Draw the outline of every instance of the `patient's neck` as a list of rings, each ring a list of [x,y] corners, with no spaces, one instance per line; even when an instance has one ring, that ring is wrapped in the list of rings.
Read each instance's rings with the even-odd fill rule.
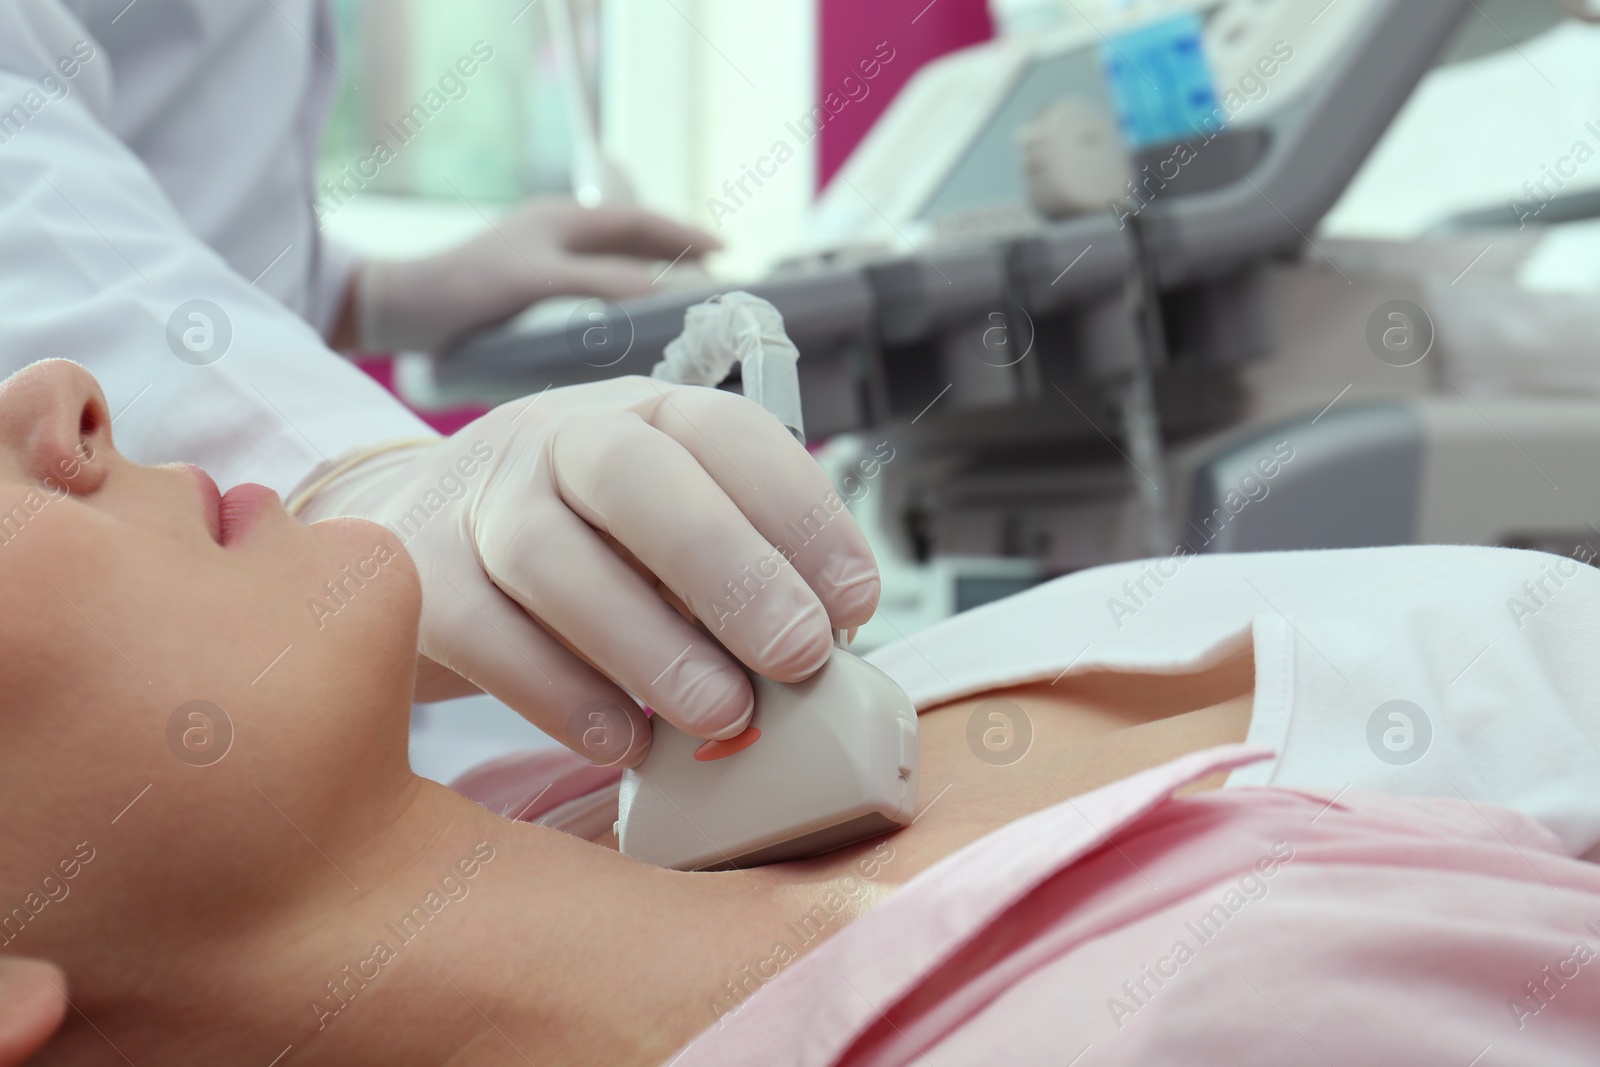
[[[414,799],[371,853],[367,869],[345,871],[362,891],[336,880],[269,931],[256,959],[274,962],[228,998],[245,1017],[229,1020],[239,1051],[266,1062],[291,1043],[293,1064],[516,1062],[517,1052],[542,1066],[567,1063],[658,1064],[714,1020],[729,980],[768,955],[801,899],[817,889],[769,872],[690,874],[658,870],[560,833],[504,820],[431,783],[421,784]]]

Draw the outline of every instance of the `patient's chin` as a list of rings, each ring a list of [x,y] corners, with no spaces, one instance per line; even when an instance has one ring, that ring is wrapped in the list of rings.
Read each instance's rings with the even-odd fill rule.
[[[362,518],[343,517],[321,521],[313,526],[325,548],[317,566],[307,576],[306,620],[317,633],[325,633],[343,616],[346,629],[377,630],[368,636],[398,642],[407,661],[414,659],[421,600],[420,580],[415,564],[397,537],[383,526]]]
[[[404,747],[417,665],[417,640],[421,601],[420,583],[414,563],[391,531],[364,519],[342,518],[315,523],[316,552],[292,561],[292,593],[277,605],[294,620],[284,639],[293,645],[281,664],[266,680],[287,669],[280,681],[298,708],[285,717],[292,719],[316,709],[324,724],[319,732],[331,730],[347,743],[367,748]]]

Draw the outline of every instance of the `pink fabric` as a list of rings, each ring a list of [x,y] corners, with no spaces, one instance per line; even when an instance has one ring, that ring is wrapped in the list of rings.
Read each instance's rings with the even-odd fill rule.
[[[786,969],[690,1044],[675,1064],[901,1065],[1032,1064],[1226,1064],[1239,1065],[1474,1062],[1558,1064],[1600,1063],[1600,870],[1569,857],[1550,833],[1518,813],[1458,801],[1347,794],[1334,801],[1281,789],[1232,789],[1173,801],[1169,793],[1183,783],[1269,755],[1260,749],[1228,746],[1189,756],[1021,819],[954,854],[903,887],[892,899]],[[1184,962],[1173,951],[1181,939],[1192,947]]]
[[[1228,1064],[1232,1067],[1347,1064],[1575,1067],[1600,1063],[1600,867],[1571,858],[1553,833],[1518,812],[1474,802],[1346,791],[1330,797],[1279,788],[1234,788],[1174,800],[1172,791],[1191,781],[1268,758],[1270,749],[1232,745],[1190,755],[1017,820],[941,861],[810,954],[790,964],[733,1008],[707,1005],[708,1028],[672,1061],[678,1067],[756,1063],[816,1067],[955,1067],[990,1061],[1012,1065]],[[616,769],[590,767],[565,750],[541,750],[486,764],[454,784],[468,796],[531,822],[565,801],[616,781]]]
[[[829,93],[859,97],[862,85],[858,63],[873,57],[880,41],[894,49],[894,57],[867,86],[867,96],[853,99],[822,126],[818,162],[817,188],[824,188],[901,88],[922,65],[949,52],[990,39],[994,31],[985,0],[873,0],[823,0],[819,7],[820,40],[816,107],[822,107]]]
[[[437,411],[425,411],[414,408],[399,394],[395,381],[394,359],[392,355],[365,353],[352,360],[355,365],[391,393],[434,430],[444,435],[450,435],[488,411],[488,407],[480,405],[465,405]]]

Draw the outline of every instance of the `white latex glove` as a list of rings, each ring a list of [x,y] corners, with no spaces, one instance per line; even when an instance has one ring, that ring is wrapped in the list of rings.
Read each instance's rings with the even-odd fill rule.
[[[646,292],[664,271],[663,261],[678,264],[680,269],[722,246],[713,235],[628,204],[586,208],[568,199],[540,199],[527,202],[466,243],[434,256],[402,261],[369,261],[356,270],[353,293],[357,345],[364,350],[437,352],[464,332],[503,320],[546,297],[580,295],[615,300]]]
[[[400,537],[416,561],[423,589],[420,653],[495,696],[591,761],[633,766],[649,751],[649,722],[628,692],[692,736],[721,739],[741,732],[753,711],[753,688],[734,658],[775,681],[799,681],[819,668],[830,653],[833,629],[859,626],[872,615],[880,591],[877,569],[868,544],[822,470],[776,419],[744,397],[713,389],[631,377],[557,389],[501,406],[445,439],[371,457],[317,489],[298,513],[305,519],[354,514],[381,521]],[[703,630],[679,615],[674,598],[705,623]]]
[[[59,1027],[68,1008],[66,976],[56,964],[10,956],[0,959],[0,1067],[22,1067]]]

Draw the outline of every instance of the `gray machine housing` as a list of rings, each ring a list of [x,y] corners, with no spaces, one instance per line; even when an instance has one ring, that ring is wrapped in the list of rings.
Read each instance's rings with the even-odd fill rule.
[[[1213,512],[1247,456],[1202,464],[1190,485],[1167,486],[1169,448],[1214,438],[1249,414],[1242,372],[1274,351],[1267,274],[1273,262],[1296,257],[1461,21],[1469,0],[1367,0],[1344,40],[1305,90],[1220,131],[1204,130],[1186,144],[1195,161],[1170,178],[1159,169],[1178,144],[1152,146],[1132,159],[1128,197],[1087,215],[963,233],[907,251],[840,251],[806,256],[743,288],[774,303],[799,349],[802,401],[813,437],[868,430],[893,438],[897,454],[880,502],[894,546],[912,560],[947,554],[1032,557],[1046,574],[1172,548]],[[1330,414],[1306,441],[1292,480],[1276,485],[1277,503],[1230,522],[1223,536],[1200,540],[1204,551],[1404,540],[1401,499],[1417,491],[1415,419],[1401,409]],[[724,287],[708,283],[583,310],[564,323],[517,323],[474,336],[431,366],[437,396],[498,397],[648,370],[682,326],[684,310]],[[971,175],[994,170],[996,196],[1015,199],[1019,161],[994,147],[1014,142],[1030,107],[1000,106],[991,127],[971,144],[938,205],[984,208]],[[1041,62],[1015,90],[1035,101],[1088,91],[1095,48]],[[584,339],[597,323],[609,333],[604,353],[591,352]],[[1382,477],[1349,473],[1383,452]],[[1330,501],[1351,491],[1373,506],[1354,509]]]

